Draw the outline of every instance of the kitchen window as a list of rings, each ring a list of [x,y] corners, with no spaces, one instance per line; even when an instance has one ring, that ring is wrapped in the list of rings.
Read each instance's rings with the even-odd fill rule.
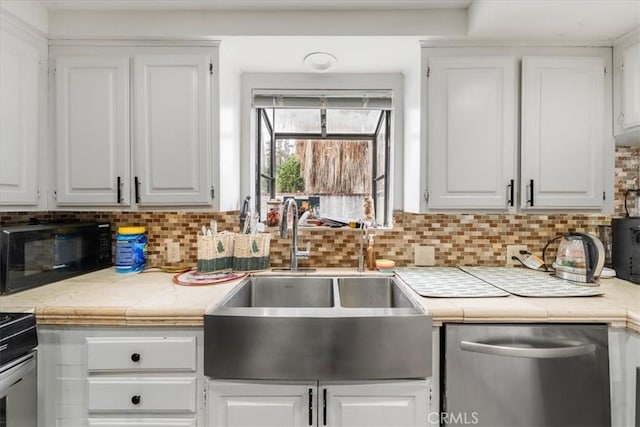
[[[267,201],[294,197],[298,203],[300,211],[309,211],[311,217],[319,217],[342,221],[356,221],[365,218],[365,203],[373,206],[373,217],[368,219],[378,225],[389,226],[389,184],[391,121],[391,97],[385,94],[342,93],[318,96],[300,95],[254,95],[254,106],[256,110],[256,203],[264,220],[268,210]]]

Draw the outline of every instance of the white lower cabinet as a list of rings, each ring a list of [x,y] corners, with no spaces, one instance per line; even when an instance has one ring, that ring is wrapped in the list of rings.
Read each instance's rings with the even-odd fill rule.
[[[253,382],[209,380],[207,388],[207,427],[273,427],[296,426],[329,426],[352,427],[360,426],[401,427],[427,426],[429,394],[429,380],[361,381],[363,382]]]
[[[394,381],[380,383],[342,384],[320,383],[320,393],[323,404],[321,413],[322,425],[348,427],[356,426],[369,427],[427,426],[427,417],[428,387],[426,381]],[[326,403],[326,411],[323,409]]]
[[[211,427],[260,427],[317,426],[315,414],[317,406],[317,382],[297,382],[293,383],[224,381],[209,380],[207,390],[207,425]]]
[[[202,328],[145,328],[53,327],[39,326],[39,335],[39,422],[39,426],[158,426],[192,427],[204,425],[204,390]]]
[[[89,427],[130,427],[134,426],[147,427],[196,427],[196,421],[193,419],[180,419],[158,418],[147,419],[141,418],[119,419],[105,419],[101,418],[95,419],[91,418],[89,421]]]
[[[178,412],[195,413],[196,407],[196,377],[125,377],[105,378],[99,377],[95,378],[89,377],[88,409],[90,413],[97,412]]]
[[[640,367],[640,334],[629,329],[609,328],[609,353],[611,396],[611,427],[625,427],[636,426],[640,424],[640,412],[640,408],[636,408],[639,398],[636,394],[637,371]]]

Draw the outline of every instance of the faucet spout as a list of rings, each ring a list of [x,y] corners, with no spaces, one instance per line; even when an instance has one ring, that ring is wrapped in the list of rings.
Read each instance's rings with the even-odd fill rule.
[[[295,199],[291,198],[286,200],[283,209],[283,215],[280,227],[280,234],[281,238],[286,238],[288,234],[288,227],[287,220],[290,208],[293,208],[293,214],[292,237],[290,256],[290,271],[298,271],[298,258],[308,258],[310,252],[309,248],[305,251],[298,251],[298,208]]]
[[[362,221],[362,230],[360,236],[360,245],[358,259],[358,265],[357,272],[364,272],[365,268],[364,267],[365,262],[364,251],[364,243],[366,242],[368,233],[368,228],[366,222]]]

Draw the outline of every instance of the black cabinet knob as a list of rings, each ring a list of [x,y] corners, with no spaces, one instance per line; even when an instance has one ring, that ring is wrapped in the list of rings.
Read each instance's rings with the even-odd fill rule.
[[[131,356],[131,360],[134,362],[139,362],[140,360],[140,354],[138,353],[133,353]]]
[[[131,397],[131,403],[135,405],[137,405],[139,404],[141,400],[141,396],[139,395],[135,395]]]

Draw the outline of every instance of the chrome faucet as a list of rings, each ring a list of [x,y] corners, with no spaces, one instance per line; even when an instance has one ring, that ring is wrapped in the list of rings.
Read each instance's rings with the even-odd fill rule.
[[[368,234],[368,228],[365,222],[361,220],[361,224],[362,231],[360,235],[360,246],[358,258],[358,267],[357,272],[364,272],[365,268],[364,263],[365,265],[364,245],[367,240]]]
[[[298,258],[304,259],[308,259],[310,254],[310,241],[307,245],[307,251],[298,251],[298,208],[294,198],[291,198],[286,200],[284,205],[280,228],[280,235],[282,238],[286,238],[288,234],[288,228],[287,219],[289,210],[292,206],[294,210],[293,215],[292,239],[290,255],[290,271],[298,271]]]

